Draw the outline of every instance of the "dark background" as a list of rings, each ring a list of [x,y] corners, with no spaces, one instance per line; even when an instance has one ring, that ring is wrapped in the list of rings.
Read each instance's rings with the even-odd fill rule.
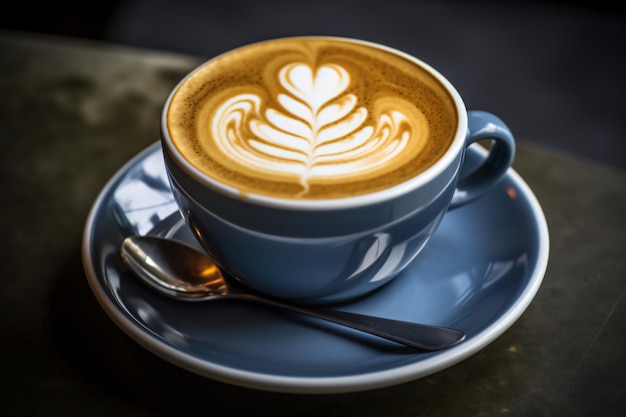
[[[619,2],[591,1],[418,1],[396,0],[236,1],[163,0],[97,1],[60,1],[33,5],[29,2],[16,3],[12,12],[4,11],[0,18],[2,28],[46,33],[99,40],[127,45],[188,54],[209,58],[221,52],[251,42],[280,36],[320,34],[353,37],[383,43],[415,55],[438,69],[458,88],[468,108],[492,111],[506,121],[518,140],[531,142],[562,152],[605,163],[626,171],[624,98],[626,94],[626,17]]]

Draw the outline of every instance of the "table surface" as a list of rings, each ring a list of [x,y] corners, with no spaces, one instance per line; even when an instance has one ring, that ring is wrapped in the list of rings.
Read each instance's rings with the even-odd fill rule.
[[[158,119],[165,97],[182,76],[201,61],[197,56],[126,47],[104,43],[2,31],[0,35],[0,107],[2,226],[0,277],[4,285],[0,303],[2,368],[0,397],[4,415],[129,415],[133,416],[258,413],[277,416],[371,416],[498,416],[618,416],[626,411],[622,398],[626,393],[626,301],[626,255],[625,251],[626,173],[618,168],[549,150],[521,137],[514,167],[534,191],[545,212],[550,231],[551,254],[544,282],[533,302],[519,320],[497,340],[468,359],[428,377],[382,389],[347,394],[303,395],[273,393],[227,385],[190,373],[156,357],[126,336],[100,308],[86,282],[80,250],[83,227],[90,207],[103,186],[124,163],[158,138]]]

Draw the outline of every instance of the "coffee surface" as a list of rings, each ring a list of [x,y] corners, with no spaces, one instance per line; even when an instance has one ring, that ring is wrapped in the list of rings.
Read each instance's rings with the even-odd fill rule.
[[[453,139],[457,125],[457,115],[453,100],[445,88],[431,75],[412,60],[387,50],[362,43],[333,38],[303,37],[260,42],[228,52],[204,64],[187,77],[173,94],[167,113],[167,128],[173,142],[185,159],[212,178],[237,189],[244,195],[258,194],[291,199],[316,199],[339,198],[371,193],[404,182],[432,165],[445,153]]]

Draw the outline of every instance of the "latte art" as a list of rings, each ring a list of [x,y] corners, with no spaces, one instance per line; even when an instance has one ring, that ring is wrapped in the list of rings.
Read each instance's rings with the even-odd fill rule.
[[[455,134],[457,119],[453,101],[439,81],[409,58],[370,45],[332,38],[309,37],[266,41],[231,51],[206,63],[184,80],[171,97],[167,113],[167,130],[174,144],[189,162],[210,177],[239,191],[242,195],[255,194],[294,199],[341,198],[373,192],[396,185],[415,176],[436,162],[449,146]]]
[[[211,122],[211,131],[217,145],[225,156],[254,169],[280,176],[296,175],[303,187],[301,194],[305,194],[309,189],[309,181],[317,179],[340,180],[346,177],[357,177],[367,172],[371,175],[380,175],[380,171],[391,171],[396,166],[413,158],[423,147],[428,128],[427,121],[421,112],[415,108],[410,117],[393,108],[394,100],[379,99],[373,108],[381,108],[374,125],[367,124],[368,109],[358,106],[358,98],[353,94],[344,94],[350,83],[350,74],[338,64],[327,64],[314,69],[305,63],[286,64],[280,71],[277,78],[287,92],[278,94],[276,98],[282,109],[267,108],[262,114],[263,105],[262,98],[257,95],[245,93],[232,97],[218,108]],[[402,107],[411,108],[409,102]]]

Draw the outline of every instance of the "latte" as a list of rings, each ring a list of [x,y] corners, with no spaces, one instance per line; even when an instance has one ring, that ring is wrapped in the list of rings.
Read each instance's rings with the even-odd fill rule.
[[[221,55],[201,66],[185,79],[173,94],[166,115],[167,128],[172,141],[186,160],[207,175],[246,194],[257,194],[290,199],[323,199],[349,197],[373,192],[393,186],[412,178],[432,165],[445,153],[454,138],[458,119],[453,99],[437,79],[411,59],[383,48],[343,39],[320,37],[302,37],[267,41],[246,46]]]

